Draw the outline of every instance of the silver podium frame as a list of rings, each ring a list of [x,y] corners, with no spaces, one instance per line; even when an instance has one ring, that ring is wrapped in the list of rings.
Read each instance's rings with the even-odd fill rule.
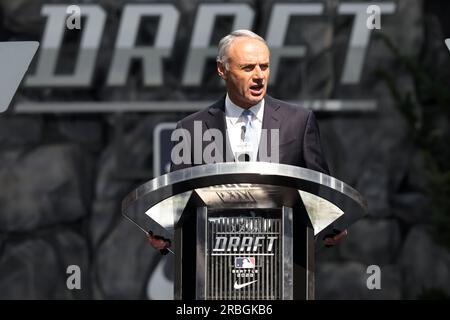
[[[197,244],[195,250],[195,291],[189,297],[202,300],[207,297],[205,286],[206,271],[205,227],[208,208],[234,208],[239,207],[260,209],[281,208],[283,231],[287,235],[286,242],[282,242],[283,254],[287,259],[282,264],[282,299],[314,299],[314,242],[319,233],[332,223],[336,229],[344,230],[367,213],[367,204],[363,197],[354,189],[340,180],[319,172],[304,168],[276,163],[254,162],[229,162],[197,166],[175,171],[156,178],[140,186],[126,196],[122,203],[122,214],[145,232],[150,230],[174,241],[176,270],[174,295],[176,299],[186,298],[182,288],[186,280],[182,275],[183,260],[182,229],[184,222],[189,216],[196,216],[194,224],[197,231],[195,237]],[[218,202],[211,187],[227,185],[233,188],[250,188],[255,194],[256,202],[229,205]],[[292,218],[299,219],[297,212],[299,202],[306,210],[306,217],[301,217],[306,223],[301,239],[305,252],[304,266],[300,268],[293,261],[293,237],[289,238],[289,232],[296,233]],[[301,274],[302,289],[300,295],[293,290],[294,278]]]

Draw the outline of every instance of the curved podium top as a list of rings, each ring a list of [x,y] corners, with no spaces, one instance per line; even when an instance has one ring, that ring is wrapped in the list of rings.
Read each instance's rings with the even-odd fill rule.
[[[288,205],[283,196],[287,189],[298,193],[304,204],[316,235],[333,221],[335,227],[341,229],[346,228],[367,213],[367,204],[364,198],[354,189],[343,182],[328,175],[305,168],[277,163],[255,162],[228,162],[224,163],[209,164],[187,168],[162,175],[147,182],[134,190],[126,196],[122,203],[122,214],[145,232],[151,230],[166,237],[172,238],[174,229],[193,191],[214,205],[215,201],[211,195],[222,194],[224,190],[251,190],[253,202],[251,206],[260,207],[272,206],[275,202],[279,205]]]

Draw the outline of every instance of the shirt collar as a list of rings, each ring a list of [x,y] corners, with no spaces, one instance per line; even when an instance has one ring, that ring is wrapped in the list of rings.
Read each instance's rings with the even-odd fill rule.
[[[228,93],[227,93],[225,101],[225,109],[226,117],[230,119],[230,120],[233,125],[237,123],[242,113],[245,109],[240,107],[233,103],[229,97]],[[265,99],[262,99],[259,103],[255,105],[248,109],[256,116],[256,120],[257,118],[262,124],[264,109]]]

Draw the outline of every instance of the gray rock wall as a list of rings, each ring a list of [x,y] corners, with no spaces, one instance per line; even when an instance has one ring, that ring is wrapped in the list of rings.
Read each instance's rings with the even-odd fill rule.
[[[143,234],[120,216],[120,202],[129,191],[152,177],[153,145],[153,129],[159,122],[176,121],[186,115],[166,112],[145,114],[33,115],[1,114],[0,122],[0,299],[148,299],[148,281],[162,257],[147,244]],[[339,85],[341,63],[349,37],[349,21],[345,23],[332,14],[334,1],[326,1],[328,16],[317,23],[297,23],[296,27],[312,53],[294,72],[280,65],[287,79],[273,90],[279,98],[300,99],[305,97],[336,98],[377,97],[379,110],[374,114],[360,115],[318,116],[322,138],[333,175],[358,189],[369,202],[369,216],[350,228],[348,237],[338,248],[318,250],[317,255],[316,295],[318,299],[416,299],[426,290],[438,288],[450,296],[450,252],[433,241],[429,225],[430,201],[426,194],[423,157],[410,139],[407,123],[395,108],[395,103],[385,84],[376,75],[376,69],[383,68],[391,71],[402,90],[414,90],[414,83],[388,50],[378,41],[372,39],[361,84],[351,88]],[[100,53],[95,87],[84,91],[44,88],[18,93],[18,100],[72,100],[81,96],[88,100],[114,101],[161,98],[184,100],[188,97],[209,99],[218,97],[210,92],[182,92],[172,85],[157,93],[136,88],[140,76],[132,74],[126,88],[115,90],[101,85],[108,69],[111,52],[105,50]],[[402,51],[417,57],[424,42],[424,15],[421,1],[399,0],[396,17],[387,17],[382,29]],[[40,5],[51,1],[22,1],[2,1],[0,6],[5,17],[0,25],[1,34],[11,40],[34,38],[39,39],[45,21],[40,16]],[[66,286],[68,265],[79,265],[82,277],[82,290],[68,290]],[[115,14],[126,1],[102,1],[109,15],[107,28],[116,31],[119,21]],[[381,290],[367,289],[367,267],[378,265],[381,271]],[[189,24],[193,23],[197,4],[189,0],[176,3]],[[274,1],[247,1],[251,4],[257,3],[258,11],[268,14]],[[288,85],[300,72],[308,81],[294,90]],[[115,34],[107,32],[101,44],[113,46]],[[189,28],[180,28],[179,35],[186,44],[190,38]],[[171,84],[179,81],[177,72],[167,74]],[[257,29],[264,30],[265,22],[258,21]],[[184,52],[176,50],[174,57],[183,57]],[[294,32],[289,35],[291,41],[296,41]]]

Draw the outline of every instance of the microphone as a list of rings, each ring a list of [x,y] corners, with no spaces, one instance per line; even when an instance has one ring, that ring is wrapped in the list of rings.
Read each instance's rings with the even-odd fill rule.
[[[243,141],[245,140],[246,126],[241,126],[241,140]]]
[[[247,153],[242,153],[244,154],[240,154],[238,157],[238,161],[241,162],[249,162],[250,160],[250,155]]]

